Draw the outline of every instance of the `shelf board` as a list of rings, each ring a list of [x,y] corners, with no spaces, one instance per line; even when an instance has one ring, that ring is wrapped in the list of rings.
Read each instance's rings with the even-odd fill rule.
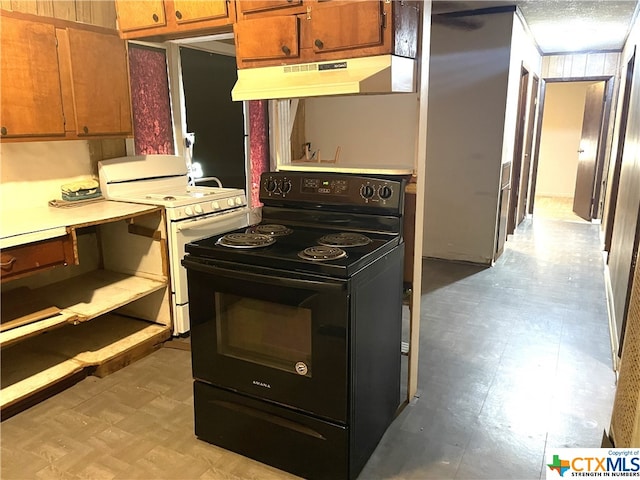
[[[0,351],[1,359],[1,369],[0,408],[4,409],[57,383],[88,367],[99,366],[126,355],[134,349],[145,348],[150,351],[154,346],[167,339],[171,335],[170,327],[113,314],[108,314],[92,322],[66,326],[15,344]]]
[[[20,326],[0,333],[0,347],[6,347],[18,341],[21,341],[44,332],[54,329],[62,327],[74,321],[78,318],[76,314],[72,312],[66,312],[62,311],[50,317]]]
[[[104,270],[97,270],[37,289],[37,294],[65,312],[76,314],[80,322],[87,321],[114,310],[133,301],[166,287],[166,281],[161,281]]]

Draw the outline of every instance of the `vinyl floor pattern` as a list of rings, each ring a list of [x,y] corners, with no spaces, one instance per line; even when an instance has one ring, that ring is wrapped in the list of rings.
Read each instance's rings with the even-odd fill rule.
[[[615,387],[608,333],[602,259],[599,249],[599,225],[526,219],[507,243],[506,250],[493,268],[431,260],[425,260],[420,346],[419,397],[405,407],[388,430],[359,479],[545,479],[544,452],[559,447],[598,447],[609,422]],[[194,437],[189,351],[169,347],[174,341],[143,359],[103,379],[89,377],[61,393],[1,423],[1,479],[284,479],[296,477],[198,440]]]

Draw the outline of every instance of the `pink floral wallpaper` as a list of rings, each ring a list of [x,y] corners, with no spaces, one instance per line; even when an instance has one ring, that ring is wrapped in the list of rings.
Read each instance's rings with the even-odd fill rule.
[[[134,128],[135,154],[174,154],[174,145],[167,73],[166,55],[164,49],[156,49],[130,44],[129,49],[129,62]]]
[[[260,206],[259,197],[260,175],[264,172],[269,170],[269,154],[268,131],[268,108],[266,100],[256,100],[254,101],[249,101],[249,155],[251,168],[250,177],[250,189],[251,205],[255,207]]]

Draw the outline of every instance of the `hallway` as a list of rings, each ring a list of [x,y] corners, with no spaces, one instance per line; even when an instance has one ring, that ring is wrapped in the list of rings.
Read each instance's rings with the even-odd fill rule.
[[[545,479],[544,451],[556,447],[598,447],[609,420],[615,388],[609,343],[598,225],[527,219],[509,241],[504,254],[493,268],[426,260],[420,354],[419,397],[404,409],[391,426],[359,478],[363,480],[436,478]],[[91,376],[69,389],[2,423],[1,479],[222,479],[229,480],[294,478],[285,473],[197,440],[194,436],[189,352],[179,348],[164,348],[102,380]]]
[[[544,449],[564,447],[600,447],[604,429],[608,429],[615,388],[615,376],[612,369],[602,259],[599,246],[599,225],[527,218],[509,239],[504,253],[493,268],[428,260],[424,269],[419,378],[420,398],[405,409],[387,433],[360,478],[445,479],[449,478],[530,479],[545,478]]]

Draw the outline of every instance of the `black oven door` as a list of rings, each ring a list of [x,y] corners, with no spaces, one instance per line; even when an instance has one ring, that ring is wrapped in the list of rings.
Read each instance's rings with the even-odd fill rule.
[[[239,267],[206,259],[193,259],[188,256],[182,261],[188,272],[189,306],[191,329],[192,364],[194,379],[284,405],[335,421],[346,422],[348,401],[347,392],[349,295],[349,281],[247,266]]]

